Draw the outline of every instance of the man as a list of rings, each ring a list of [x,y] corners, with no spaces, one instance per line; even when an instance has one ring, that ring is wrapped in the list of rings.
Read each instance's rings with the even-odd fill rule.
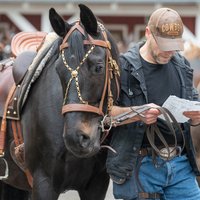
[[[182,131],[178,129],[175,130],[176,135],[174,136],[164,120],[157,118],[157,125],[169,148],[163,145],[162,138],[157,134],[153,141],[147,134],[147,126],[155,121],[159,114],[155,112],[155,108],[143,113],[151,121],[139,121],[120,126],[112,129],[113,133],[111,146],[118,153],[109,152],[107,160],[107,170],[113,182],[113,190],[115,198],[129,200],[138,199],[187,200],[195,200],[200,199],[200,191],[194,174],[198,172],[195,160],[194,151],[190,134],[190,125],[198,125],[200,122],[200,111],[185,112],[182,114],[191,119],[186,123],[180,124]],[[145,31],[146,42],[139,43],[132,48],[120,58],[122,67],[121,78],[121,93],[119,101],[119,107],[113,107],[113,115],[123,112],[123,108],[127,111],[129,107],[152,103],[153,107],[161,106],[170,95],[174,95],[178,97],[190,100],[197,100],[197,94],[193,87],[192,75],[192,71],[187,60],[177,52],[184,50],[184,45],[182,37],[183,31],[183,23],[178,13],[170,8],[160,8],[152,13]],[[155,152],[154,144],[160,151]],[[135,117],[133,121],[140,120]],[[181,133],[183,130],[184,136]]]

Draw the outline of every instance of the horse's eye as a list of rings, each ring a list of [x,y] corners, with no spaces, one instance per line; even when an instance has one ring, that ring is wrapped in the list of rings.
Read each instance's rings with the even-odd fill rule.
[[[95,69],[96,74],[97,73],[101,73],[103,69],[103,65],[97,65]]]

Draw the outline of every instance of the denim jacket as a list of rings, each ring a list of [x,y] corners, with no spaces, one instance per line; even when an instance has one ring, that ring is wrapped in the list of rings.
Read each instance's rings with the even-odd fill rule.
[[[146,125],[140,121],[129,124],[117,127],[112,129],[112,134],[111,147],[116,150],[117,153],[109,152],[106,165],[107,165],[107,171],[114,183],[122,185],[124,184],[126,180],[130,179],[135,172],[136,164],[140,148],[142,143],[145,131]],[[122,71],[121,72],[121,92],[119,102],[119,106],[133,106],[142,105],[148,103],[147,90],[144,77],[141,60],[140,61],[139,48],[145,43],[138,43],[125,54],[121,55],[120,59]],[[193,87],[193,71],[190,66],[187,60],[183,57],[180,54],[176,53],[171,60],[179,75],[182,91],[182,98],[190,100],[198,100],[198,95],[196,91]],[[190,128],[188,123],[183,124],[184,128],[184,132],[187,142],[186,147],[188,156],[192,166],[195,172],[198,173],[194,152],[194,148],[192,142],[190,134]]]

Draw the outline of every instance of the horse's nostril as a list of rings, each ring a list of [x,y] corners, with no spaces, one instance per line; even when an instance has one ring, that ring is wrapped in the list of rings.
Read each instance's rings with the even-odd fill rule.
[[[90,140],[89,136],[82,133],[79,135],[79,142],[82,147],[85,148],[89,146]]]

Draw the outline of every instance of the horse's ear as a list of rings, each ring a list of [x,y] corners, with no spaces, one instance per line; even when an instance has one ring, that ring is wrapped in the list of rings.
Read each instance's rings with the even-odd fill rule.
[[[85,28],[86,32],[90,34],[91,35],[92,35],[96,36],[98,33],[97,28],[98,28],[97,24],[97,20],[95,16],[91,10],[86,6],[82,4],[79,4],[80,10],[80,20],[81,22]]]
[[[49,13],[49,18],[51,25],[53,29],[59,36],[64,37],[69,30],[70,30],[71,26],[72,25],[70,25],[66,22],[64,20],[56,11],[54,8],[50,8]]]

